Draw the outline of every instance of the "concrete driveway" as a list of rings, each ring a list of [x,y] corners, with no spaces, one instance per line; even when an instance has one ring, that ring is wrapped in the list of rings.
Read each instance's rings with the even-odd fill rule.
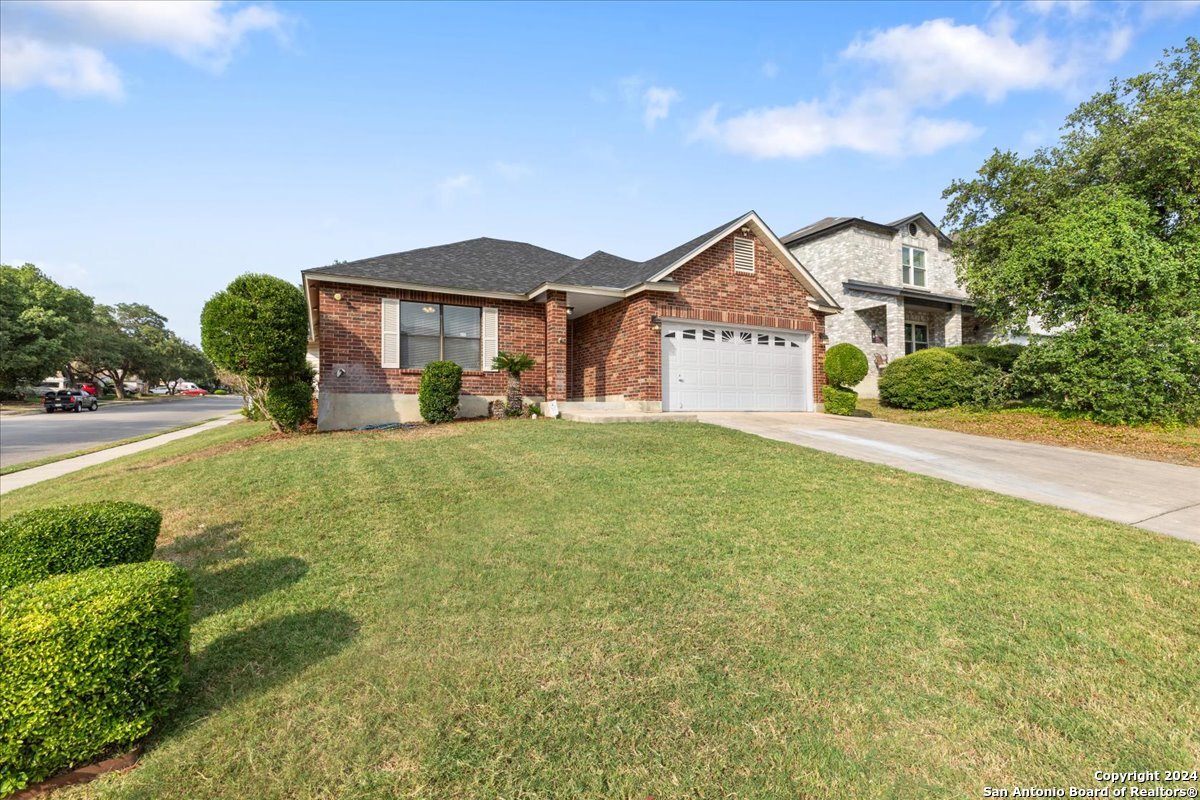
[[[1190,467],[1057,447],[889,423],[871,419],[797,413],[703,413],[695,415],[703,421],[864,461],[868,461],[1132,525],[1200,544],[1200,469]]]

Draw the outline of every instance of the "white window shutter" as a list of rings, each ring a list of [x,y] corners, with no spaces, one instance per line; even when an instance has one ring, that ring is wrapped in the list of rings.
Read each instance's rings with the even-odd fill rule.
[[[485,371],[494,371],[492,363],[498,352],[498,309],[484,307],[482,311],[482,316],[481,369]]]
[[[381,363],[382,368],[400,368],[400,359],[399,334],[400,330],[400,301],[396,299],[382,299],[381,304],[381,332],[382,336]]]

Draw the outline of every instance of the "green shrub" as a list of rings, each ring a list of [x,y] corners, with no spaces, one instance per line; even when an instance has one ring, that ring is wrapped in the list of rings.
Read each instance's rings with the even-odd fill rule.
[[[1007,372],[1012,372],[1014,363],[1024,348],[1022,345],[1014,344],[994,345],[966,344],[948,348],[947,351],[962,359],[978,363]]]
[[[825,356],[825,371],[830,383],[834,386],[845,388],[852,387],[862,381],[867,374],[869,369],[867,358],[861,350],[852,344],[842,343],[829,348]]]
[[[532,402],[525,407],[525,412],[531,416],[543,416],[540,404]]]
[[[179,688],[188,639],[192,586],[186,572],[173,564],[158,561],[89,570],[19,587],[0,599],[0,759],[0,797],[118,748],[124,748],[145,736],[166,713]]]
[[[420,414],[427,421],[434,424],[452,421],[457,415],[462,378],[462,368],[456,363],[449,361],[437,361],[426,364],[420,380],[418,397]]]
[[[890,363],[879,378],[879,394],[883,405],[919,410],[926,410],[961,405],[971,401],[975,386],[976,377],[981,368],[980,364],[958,358],[942,347],[921,350]]]
[[[216,389],[212,391],[212,395],[221,396],[228,395],[227,391],[223,389]]]
[[[283,381],[273,380],[267,392],[265,404],[267,412],[283,429],[294,431],[311,418],[313,389],[310,377],[302,376],[296,379]]]
[[[857,393],[850,389],[834,386],[825,386],[824,391],[824,409],[826,413],[845,416],[852,416],[856,408]]]
[[[41,580],[52,575],[76,572],[87,569],[148,560],[153,554],[161,523],[161,514],[155,509],[135,503],[106,501],[84,504],[57,506],[28,511],[14,516],[0,524],[0,593],[17,585]]]
[[[1089,320],[1024,349],[1014,368],[1014,380],[1020,392],[1055,409],[1080,414],[1105,424],[1189,424],[1200,421],[1200,314],[1156,318],[1098,309]]]

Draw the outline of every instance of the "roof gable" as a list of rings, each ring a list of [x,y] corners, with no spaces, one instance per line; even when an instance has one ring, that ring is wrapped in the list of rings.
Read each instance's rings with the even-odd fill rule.
[[[833,234],[849,228],[857,228],[888,236],[893,236],[904,230],[909,223],[916,222],[938,238],[944,245],[951,245],[952,241],[923,211],[894,221],[886,223],[873,222],[859,217],[828,217],[796,230],[782,237],[782,241],[789,246],[803,243],[824,236]]]

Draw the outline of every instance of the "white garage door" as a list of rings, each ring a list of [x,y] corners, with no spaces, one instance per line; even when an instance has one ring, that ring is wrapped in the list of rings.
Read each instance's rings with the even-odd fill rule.
[[[791,331],[742,328],[690,323],[664,323],[663,328],[663,397],[664,411],[806,411],[812,409],[811,376],[811,334]]]

